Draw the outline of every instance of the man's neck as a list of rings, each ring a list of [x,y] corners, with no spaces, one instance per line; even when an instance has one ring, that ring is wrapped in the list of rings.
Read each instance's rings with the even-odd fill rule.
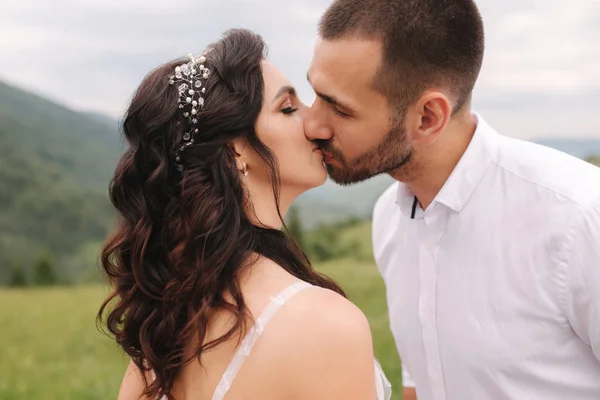
[[[437,140],[426,148],[423,148],[418,156],[418,170],[414,172],[413,177],[396,176],[391,174],[394,179],[404,182],[416,197],[422,209],[426,210],[441,190],[468,147],[476,128],[476,117],[469,112],[464,117],[451,121]]]

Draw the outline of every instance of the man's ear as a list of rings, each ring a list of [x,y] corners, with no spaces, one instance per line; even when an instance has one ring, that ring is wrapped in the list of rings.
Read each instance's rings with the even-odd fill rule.
[[[416,133],[414,140],[430,143],[436,140],[447,125],[451,117],[452,109],[451,103],[446,95],[440,91],[430,91],[423,95],[416,104],[416,110],[418,114],[413,131]]]

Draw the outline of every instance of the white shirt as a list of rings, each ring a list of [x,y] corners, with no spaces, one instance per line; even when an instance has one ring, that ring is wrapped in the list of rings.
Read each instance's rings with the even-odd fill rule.
[[[416,387],[418,400],[482,400],[497,399],[600,400],[600,169],[578,159],[549,148],[499,135],[476,113],[478,127],[465,154],[431,205],[424,211],[417,205],[415,218],[411,219],[414,197],[403,183],[394,183],[378,200],[373,215],[373,243],[376,262],[385,282],[391,327],[405,370],[405,385]]]

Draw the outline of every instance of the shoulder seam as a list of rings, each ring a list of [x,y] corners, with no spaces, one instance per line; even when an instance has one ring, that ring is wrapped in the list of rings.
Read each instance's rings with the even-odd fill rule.
[[[569,195],[549,187],[538,182],[536,182],[523,176],[512,169],[504,165],[499,163],[494,159],[492,163],[503,170],[522,180],[531,184],[549,191],[553,193],[561,196],[569,200],[579,207],[585,208],[585,205],[581,202]],[[599,192],[596,198],[600,198],[600,194]]]

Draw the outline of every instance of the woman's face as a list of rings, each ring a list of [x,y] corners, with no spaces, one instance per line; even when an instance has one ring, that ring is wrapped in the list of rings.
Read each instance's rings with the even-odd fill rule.
[[[304,131],[304,119],[308,109],[298,98],[292,85],[275,66],[264,60],[262,64],[264,87],[263,105],[255,126],[256,133],[261,141],[274,153],[278,162],[282,194],[293,194],[297,195],[309,189],[323,184],[328,177],[323,162],[323,156],[315,144],[306,138]],[[248,174],[253,176],[249,179],[254,181],[258,178],[270,182],[262,159],[255,153],[250,155],[248,163]],[[263,168],[254,168],[261,165]]]

